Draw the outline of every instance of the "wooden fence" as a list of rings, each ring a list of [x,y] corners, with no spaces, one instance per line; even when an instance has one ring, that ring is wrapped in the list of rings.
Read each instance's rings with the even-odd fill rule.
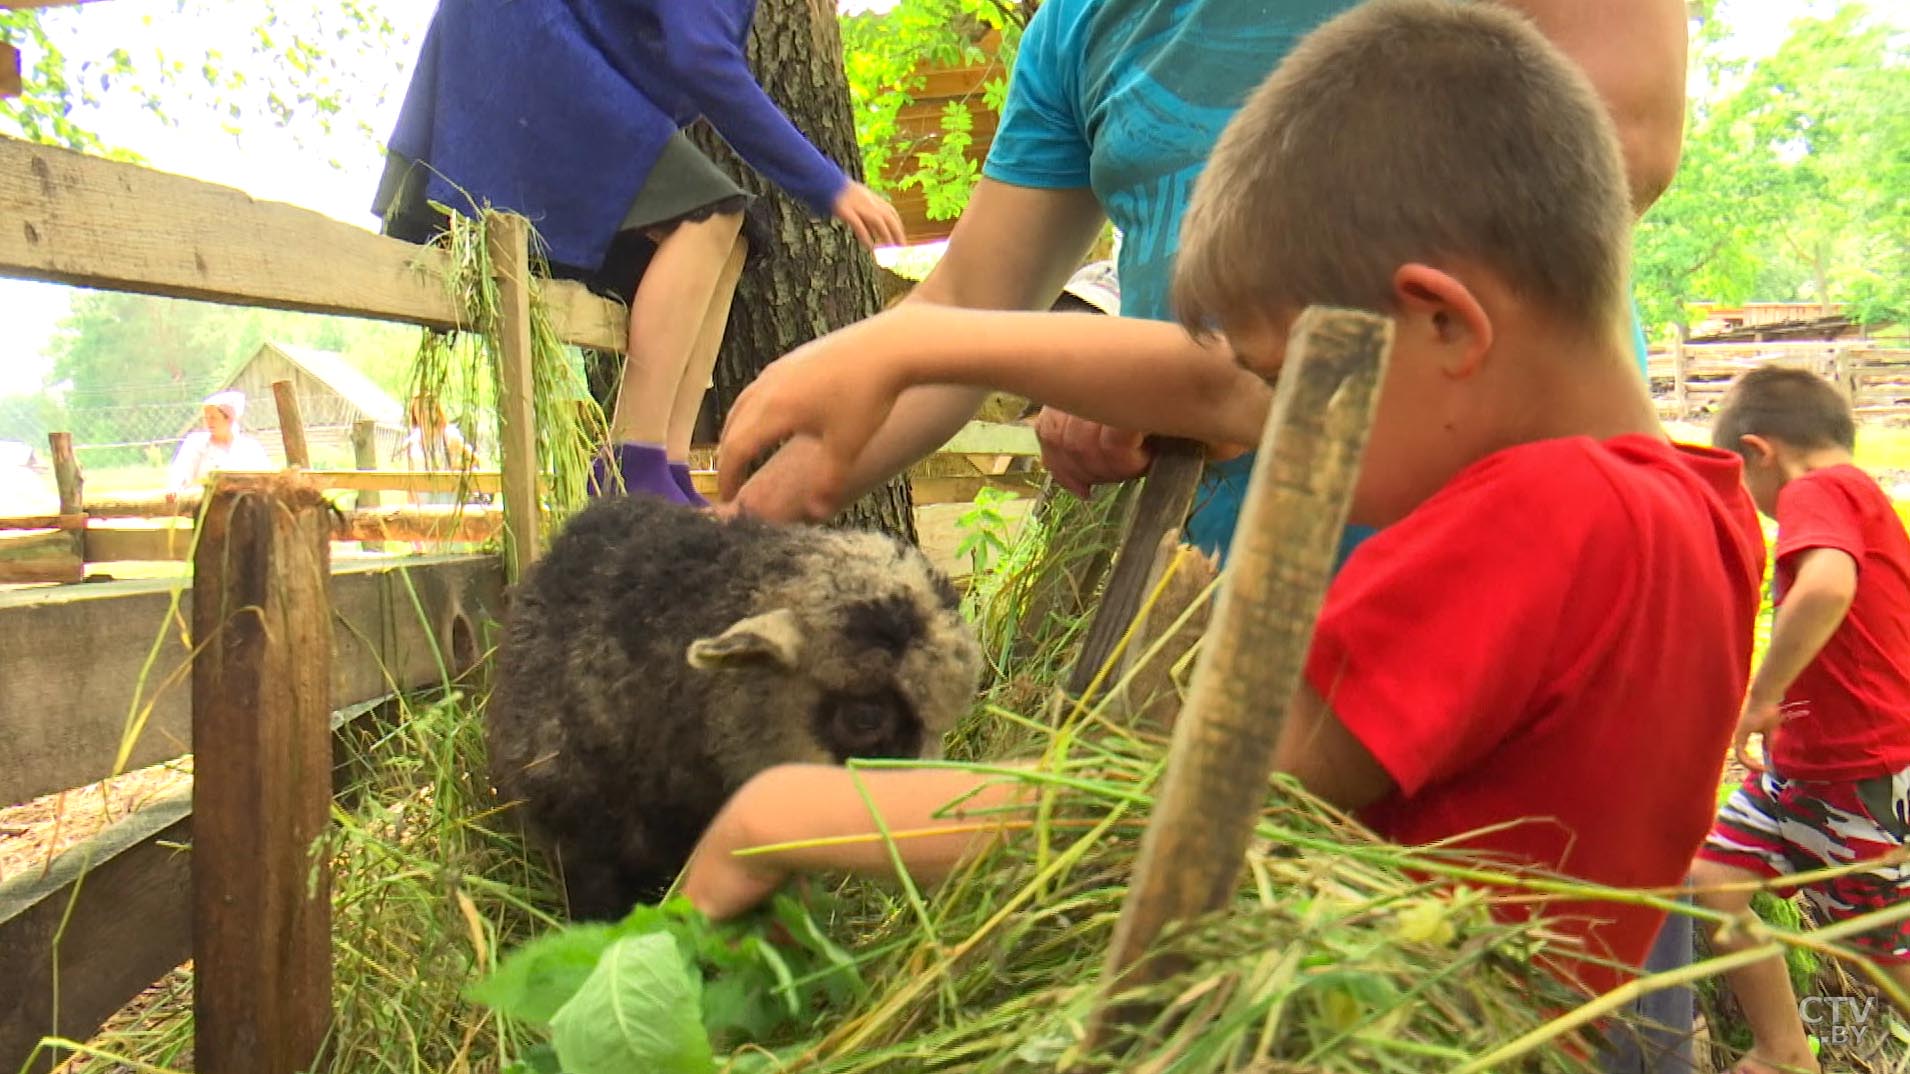
[[[558,337],[571,344],[622,351],[626,311],[572,283],[532,279],[524,222],[496,219],[489,235],[503,299],[502,470],[461,474],[381,471],[361,452],[358,471],[216,475],[206,499],[88,498],[69,436],[50,438],[61,499],[57,514],[0,519],[0,582],[78,582],[89,562],[192,558],[193,582],[129,581],[0,589],[0,804],[19,803],[192,752],[193,790],[130,815],[30,873],[0,880],[0,1069],[21,1069],[45,1036],[85,1040],[127,1000],[190,957],[194,962],[198,1069],[287,1074],[310,1063],[331,1010],[324,861],[312,886],[311,838],[324,826],[333,735],[392,695],[442,682],[476,663],[502,610],[506,565],[497,556],[441,555],[331,563],[333,542],[505,540],[508,562],[526,563],[537,555],[539,508],[529,392],[529,287],[540,288]],[[462,327],[443,282],[446,255],[214,185],[0,136],[0,276],[140,293],[372,318],[436,328]],[[944,449],[971,463],[959,476],[920,476],[914,490],[932,501],[968,500],[987,484],[1025,490],[1033,479],[1010,464],[1037,451],[1029,428],[976,422]],[[461,489],[502,494],[503,508],[377,506],[377,493]],[[292,466],[309,463],[295,405],[282,431]],[[358,506],[337,512],[322,494],[357,490]]]
[[[1875,341],[1841,340],[1835,341],[1692,344],[1676,341],[1668,348],[1650,355],[1649,374],[1661,415],[1674,421],[1700,418],[1714,411],[1730,382],[1745,371],[1770,363],[1809,369],[1836,382],[1861,417],[1887,418],[1910,414],[1910,349],[1887,347]]]

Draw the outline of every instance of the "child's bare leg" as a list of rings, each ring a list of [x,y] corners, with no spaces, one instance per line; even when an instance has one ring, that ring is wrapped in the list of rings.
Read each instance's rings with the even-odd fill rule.
[[[1902,961],[1884,962],[1881,967],[1885,973],[1897,986],[1903,992],[1910,996],[1910,962]],[[1899,1004],[1898,1009],[1903,1017],[1910,1020],[1910,1008]]]
[[[692,348],[688,365],[679,384],[669,420],[665,446],[671,472],[693,504],[705,503],[692,485],[688,462],[695,426],[723,340],[733,300],[747,252],[747,240],[739,234],[734,240],[729,257],[724,263]]]
[[[1741,1074],[1773,1074],[1787,1070],[1817,1071],[1821,1068],[1812,1053],[1783,957],[1779,955],[1727,973],[1725,979],[1743,1012],[1754,1038],[1753,1051],[1734,1069]],[[1764,879],[1746,870],[1702,860],[1694,864],[1691,876],[1696,902],[1707,909],[1739,916],[1749,910],[1753,893],[1749,890],[1722,892],[1708,889]],[[1711,934],[1713,952],[1725,954],[1756,946],[1748,936]]]
[[[610,427],[613,451],[627,491],[648,493],[681,502],[686,499],[669,473],[665,449],[679,388],[685,378],[704,319],[699,312],[708,309],[720,283],[741,228],[741,214],[717,214],[705,220],[681,222],[661,238],[632,301],[627,356]]]

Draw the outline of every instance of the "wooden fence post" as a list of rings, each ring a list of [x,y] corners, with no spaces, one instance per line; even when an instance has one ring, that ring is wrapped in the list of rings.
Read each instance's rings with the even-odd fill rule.
[[[1077,698],[1083,697],[1107,663],[1142,605],[1162,536],[1182,528],[1193,501],[1205,463],[1202,447],[1190,441],[1171,440],[1160,444],[1140,492],[1132,519],[1116,555],[1102,599],[1095,610],[1067,684],[1067,693]]]
[[[216,1074],[291,1074],[312,1068],[332,1018],[329,865],[321,844],[331,802],[331,667],[333,634],[328,589],[331,510],[308,480],[295,475],[216,480],[194,558],[192,640],[199,647],[192,666],[192,740],[194,751],[192,882],[196,1068]]]
[[[84,496],[84,478],[74,449],[72,435],[67,432],[52,432],[47,435],[59,499],[59,510],[62,528],[71,534],[74,552],[84,564],[86,557],[86,530]]]
[[[361,471],[375,471],[380,467],[377,455],[376,420],[365,419],[354,422],[351,434],[351,441],[354,457],[354,466]],[[380,506],[382,498],[378,490],[363,490],[357,493],[355,507],[361,509]],[[387,549],[383,541],[361,541],[361,547],[367,552],[379,552]]]
[[[1361,312],[1312,308],[1295,325],[1232,548],[1233,561],[1222,585],[1185,708],[1177,722],[1153,815],[1142,837],[1134,876],[1110,945],[1102,1003],[1089,1028],[1090,1045],[1102,1041],[1113,1022],[1131,1014],[1109,1004],[1122,990],[1165,977],[1174,967],[1143,956],[1168,924],[1224,907],[1235,891],[1255,820],[1263,807],[1285,708],[1296,692],[1349,507],[1389,351],[1392,327],[1387,319]]]
[[[521,216],[487,212],[485,218],[492,265],[497,275],[500,303],[498,322],[492,327],[499,335],[502,363],[499,405],[502,419],[501,467],[502,471],[508,576],[515,581],[535,560],[539,552],[542,522],[537,493],[539,471],[534,420],[528,223]]]
[[[311,468],[309,449],[294,383],[289,380],[281,380],[273,383],[272,387],[276,403],[287,466],[307,469]]]

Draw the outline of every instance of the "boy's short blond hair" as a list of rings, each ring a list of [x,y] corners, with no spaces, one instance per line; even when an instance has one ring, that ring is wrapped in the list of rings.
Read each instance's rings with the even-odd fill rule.
[[[1198,332],[1259,321],[1277,323],[1313,303],[1390,312],[1395,271],[1408,262],[1481,265],[1566,325],[1608,334],[1622,316],[1631,217],[1620,151],[1610,119],[1586,78],[1522,16],[1491,3],[1454,0],[1369,0],[1303,38],[1225,129],[1195,191],[1183,228],[1173,297],[1182,322]]]

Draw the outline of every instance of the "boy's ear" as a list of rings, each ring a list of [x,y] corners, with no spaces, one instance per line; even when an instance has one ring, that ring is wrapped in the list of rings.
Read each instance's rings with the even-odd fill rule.
[[[1418,332],[1425,343],[1441,355],[1440,364],[1446,375],[1463,379],[1476,373],[1493,344],[1494,328],[1489,315],[1473,290],[1455,275],[1422,263],[1409,263],[1398,267],[1393,278],[1394,300],[1403,322],[1401,330]]]
[[[1740,436],[1740,453],[1749,461],[1761,465],[1769,465],[1776,459],[1777,447],[1772,441],[1764,437],[1750,434]]]

